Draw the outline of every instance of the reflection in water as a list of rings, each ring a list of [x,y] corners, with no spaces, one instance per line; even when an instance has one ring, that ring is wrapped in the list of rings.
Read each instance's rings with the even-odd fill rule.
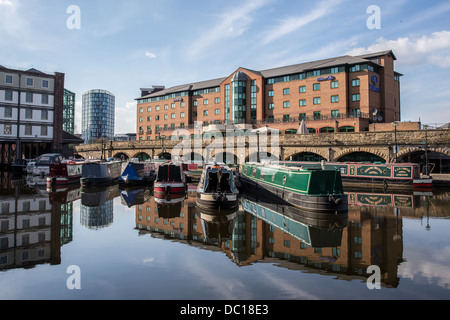
[[[423,219],[423,228],[433,228],[431,217],[448,217],[450,213],[449,191],[415,192],[392,194],[359,190],[349,190],[349,210],[347,214],[338,216],[312,215],[290,206],[265,203],[253,195],[242,193],[240,209],[236,211],[204,212],[196,208],[196,194],[192,192],[175,202],[159,202],[153,197],[151,189],[120,190],[117,185],[108,188],[80,190],[79,188],[53,191],[48,192],[35,182],[30,183],[25,180],[13,181],[3,174],[0,181],[0,269],[29,268],[39,264],[61,264],[61,247],[67,243],[77,241],[73,237],[73,201],[80,201],[80,224],[87,228],[107,228],[114,220],[114,198],[121,196],[121,204],[128,207],[135,207],[135,224],[139,234],[170,240],[212,251],[222,251],[233,264],[243,267],[257,263],[275,264],[284,268],[305,272],[331,275],[336,279],[355,280],[367,280],[366,269],[373,264],[381,267],[382,283],[385,287],[399,287],[398,267],[405,259],[403,249],[403,219]]]
[[[113,222],[114,208],[113,199],[119,196],[119,189],[117,184],[108,188],[95,188],[83,189],[81,197],[81,225],[91,229],[101,229],[110,226]]]

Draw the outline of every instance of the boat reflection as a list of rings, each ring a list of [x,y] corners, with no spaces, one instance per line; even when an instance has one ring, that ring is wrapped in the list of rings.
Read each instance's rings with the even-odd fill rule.
[[[140,205],[144,203],[149,200],[152,196],[152,190],[149,188],[144,187],[142,188],[121,188],[120,191],[121,199],[122,204],[127,206],[129,208],[134,207],[132,206]]]

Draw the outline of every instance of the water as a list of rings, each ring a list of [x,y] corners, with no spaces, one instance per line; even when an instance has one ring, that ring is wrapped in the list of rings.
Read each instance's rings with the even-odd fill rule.
[[[254,204],[252,195],[244,194],[242,210],[222,214],[220,219],[196,210],[194,192],[183,201],[168,208],[157,204],[150,189],[142,190],[132,204],[131,190],[125,195],[117,186],[85,192],[78,188],[49,193],[39,181],[11,181],[6,178],[1,183],[0,244],[0,299],[127,299],[176,300],[265,300],[346,299],[450,299],[450,219],[450,190],[434,190],[430,192],[377,192],[348,190],[351,200],[358,204],[350,206],[348,216],[341,219],[313,221],[282,207],[272,208],[260,201]],[[370,265],[380,266],[381,289],[369,289],[367,283],[376,284],[367,272]]]

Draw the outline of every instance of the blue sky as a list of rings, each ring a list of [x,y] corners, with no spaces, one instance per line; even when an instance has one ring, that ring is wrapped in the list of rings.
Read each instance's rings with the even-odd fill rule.
[[[66,76],[66,88],[77,94],[76,129],[81,130],[81,98],[83,93],[92,89],[106,89],[116,95],[116,133],[136,132],[136,99],[140,94],[140,88],[155,85],[171,86],[227,76],[240,67],[260,70],[348,54],[354,55],[383,50],[392,49],[397,57],[396,71],[405,74],[401,81],[402,120],[429,123],[450,123],[450,42],[450,1],[392,0],[388,1],[318,0],[314,1],[292,0],[132,0],[128,1],[106,0],[80,1],[74,0],[0,0],[0,65],[23,68],[33,67],[46,72],[63,72]],[[366,11],[371,4],[380,7],[380,29],[369,29],[366,22],[372,15]],[[72,15],[66,10],[71,4],[80,7],[80,29],[69,29],[66,22]]]

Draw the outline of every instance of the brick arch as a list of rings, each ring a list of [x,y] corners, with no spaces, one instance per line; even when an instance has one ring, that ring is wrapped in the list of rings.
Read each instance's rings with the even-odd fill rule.
[[[336,152],[334,156],[335,161],[339,160],[341,158],[346,155],[357,152],[364,152],[373,154],[378,156],[382,158],[387,162],[389,162],[390,161],[389,154],[387,155],[384,153],[378,150],[371,148],[360,147],[356,147],[354,148],[350,148],[342,150]]]
[[[327,159],[329,158],[329,154],[328,149],[324,148],[298,148],[300,149],[294,148],[288,148],[284,153],[284,161],[289,161],[290,157],[301,153],[313,153],[323,157],[323,158]]]
[[[118,157],[119,159],[119,155],[122,154],[126,155],[128,158],[129,159],[131,159],[132,158],[129,153],[119,150],[121,151],[117,151],[113,156],[114,157]]]
[[[403,157],[409,154],[411,154],[417,152],[423,152],[425,151],[424,148],[414,147],[410,147],[406,148],[400,148],[398,155],[398,157]],[[444,154],[448,156],[450,156],[450,148],[446,147],[430,147],[429,145],[428,150],[428,152],[435,152]]]

